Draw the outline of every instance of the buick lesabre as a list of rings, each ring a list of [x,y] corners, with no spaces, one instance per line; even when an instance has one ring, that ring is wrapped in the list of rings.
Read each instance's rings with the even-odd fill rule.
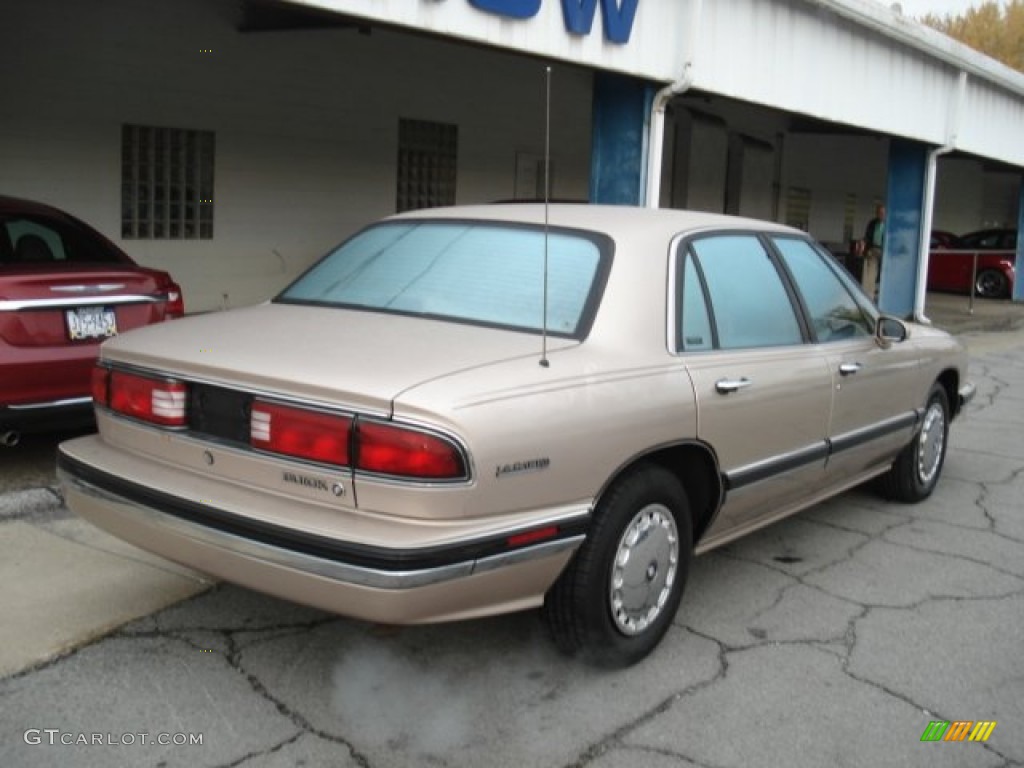
[[[390,217],[353,235],[266,304],[137,330],[104,343],[92,383],[99,434],[64,442],[58,468],[70,509],[127,541],[231,582],[363,620],[390,623],[442,622],[540,607],[558,647],[604,665],[632,664],[654,649],[677,613],[692,558],[868,480],[891,498],[913,503],[931,495],[942,470],[950,424],[972,394],[962,346],[942,331],[881,315],[829,254],[801,232],[771,223],[691,212],[569,205],[500,205],[430,210]]]

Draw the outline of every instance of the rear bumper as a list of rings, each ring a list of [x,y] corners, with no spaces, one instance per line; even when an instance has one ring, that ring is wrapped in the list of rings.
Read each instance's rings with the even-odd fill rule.
[[[536,607],[583,540],[590,515],[585,508],[556,521],[539,513],[538,523],[557,526],[560,535],[542,543],[510,549],[506,543],[511,532],[471,536],[439,546],[402,550],[340,541],[291,529],[270,526],[132,483],[69,455],[63,444],[58,457],[58,474],[69,509],[114,535],[167,558],[228,581],[297,602],[364,620],[401,624],[457,620]]]
[[[94,411],[91,397],[77,397],[45,402],[0,406],[0,431],[12,430],[20,432],[39,432],[77,429],[94,424]]]
[[[96,358],[98,344],[87,343],[62,347],[38,346],[12,346],[0,339],[0,429],[13,429],[24,432],[38,432],[76,428],[92,425],[94,421],[90,390],[91,370]]]

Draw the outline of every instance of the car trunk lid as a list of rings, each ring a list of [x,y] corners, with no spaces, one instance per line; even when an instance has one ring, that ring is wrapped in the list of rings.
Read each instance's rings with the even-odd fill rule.
[[[301,305],[265,304],[260,306],[195,317],[144,329],[104,345],[103,358],[178,376],[217,389],[211,397],[242,391],[383,415],[391,413],[392,401],[404,390],[450,374],[529,355],[540,356],[541,338],[534,334],[378,312]],[[573,340],[551,339],[549,350],[577,344]]]
[[[126,269],[112,266],[80,267],[57,272],[49,265],[45,267],[19,267],[16,271],[0,269],[0,336],[8,345],[20,347],[52,347],[94,342],[125,331],[167,319],[167,279],[161,272],[139,268]]]

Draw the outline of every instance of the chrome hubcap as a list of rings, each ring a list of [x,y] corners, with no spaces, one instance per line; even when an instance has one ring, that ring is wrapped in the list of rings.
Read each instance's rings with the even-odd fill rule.
[[[616,549],[611,576],[609,597],[612,615],[617,628],[624,634],[632,636],[644,632],[661,614],[672,590],[677,574],[679,558],[679,539],[674,517],[668,508],[660,504],[651,504],[640,510],[625,529]]]
[[[942,407],[936,403],[932,403],[927,410],[918,440],[917,467],[919,481],[925,485],[929,484],[934,478],[939,469],[945,438],[945,416]]]

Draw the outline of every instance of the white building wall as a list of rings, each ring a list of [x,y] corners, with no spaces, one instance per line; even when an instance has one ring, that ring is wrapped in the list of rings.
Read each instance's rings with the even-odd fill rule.
[[[235,28],[239,6],[231,0],[105,0],[101,3],[37,0],[7,7],[0,31],[0,92],[19,96],[0,100],[0,192],[41,200],[69,210],[113,239],[141,263],[166,269],[183,285],[189,312],[250,303],[269,297],[324,251],[366,223],[395,209],[398,122],[401,117],[458,124],[458,204],[513,197],[517,152],[543,153],[544,99],[543,67],[537,60],[377,29],[367,36],[350,29],[241,34]],[[121,125],[125,123],[216,131],[214,239],[210,240],[121,240],[120,214]],[[552,146],[555,197],[586,199],[589,181],[591,113],[591,73],[569,65],[556,68],[553,87]]]
[[[998,172],[985,174],[982,196],[982,214],[981,219],[984,227],[1003,228],[1017,228],[1021,179],[1021,175],[1013,173]]]
[[[982,228],[983,192],[985,175],[982,165],[974,159],[948,158],[939,158],[933,216],[933,228],[960,234]]]
[[[775,149],[767,145],[746,141],[742,141],[742,171],[740,177],[739,199],[737,213],[749,217],[768,220],[773,218],[775,199],[775,187],[778,181],[775,177],[776,159]]]
[[[847,195],[856,196],[856,210],[853,223],[853,237],[861,237],[874,212],[875,201],[885,201],[887,180],[888,140],[869,137],[840,136],[827,134],[792,134],[786,137],[783,168],[783,190],[793,187],[811,190],[809,232],[820,241],[840,244],[843,240]]]

